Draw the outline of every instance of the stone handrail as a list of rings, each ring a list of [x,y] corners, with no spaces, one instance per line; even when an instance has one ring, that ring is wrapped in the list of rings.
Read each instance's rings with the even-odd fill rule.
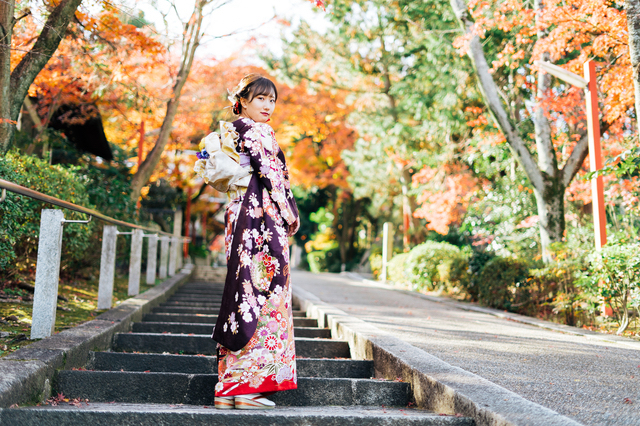
[[[89,221],[65,220],[63,211],[55,209],[42,209],[38,247],[31,333],[31,339],[49,337],[54,331],[58,290],[63,228],[64,224],[89,223],[93,217],[105,223],[103,231],[101,259],[97,309],[110,309],[112,305],[113,288],[115,273],[116,247],[117,235],[131,235],[131,249],[128,294],[134,296],[139,294],[143,237],[149,237],[146,281],[148,285],[155,283],[157,270],[161,279],[174,276],[183,263],[183,259],[180,255],[180,245],[190,239],[181,236],[182,211],[175,211],[174,232],[170,233],[112,218],[99,212],[25,187],[0,178],[0,202],[4,202],[8,191],[60,207],[88,215]],[[157,267],[158,241],[161,245],[159,270]],[[133,229],[129,232],[119,232],[117,226]]]
[[[151,228],[118,220],[105,215],[95,210],[80,206],[70,202],[56,198],[6,180],[0,179],[0,188],[25,196],[70,210],[83,213],[94,218],[113,225],[126,227],[169,236],[173,236],[173,234],[167,232],[155,230]]]

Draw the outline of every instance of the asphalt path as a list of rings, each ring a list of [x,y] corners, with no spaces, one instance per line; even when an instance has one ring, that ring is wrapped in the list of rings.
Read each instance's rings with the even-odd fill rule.
[[[587,425],[640,425],[640,346],[636,349],[619,341],[606,341],[554,331],[501,318],[486,313],[463,310],[447,304],[424,299],[418,296],[352,279],[343,275],[321,274],[293,271],[292,284],[312,293],[322,300],[391,334],[453,365],[474,373],[523,397]]]

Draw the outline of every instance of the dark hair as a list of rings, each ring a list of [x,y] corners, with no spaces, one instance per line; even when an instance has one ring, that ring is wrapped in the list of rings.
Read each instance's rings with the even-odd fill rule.
[[[243,78],[233,92],[231,99],[233,103],[233,112],[238,115],[242,112],[242,106],[240,102],[241,99],[245,99],[251,102],[256,97],[262,95],[268,96],[273,94],[277,101],[278,93],[275,84],[270,80],[258,74],[249,74]]]

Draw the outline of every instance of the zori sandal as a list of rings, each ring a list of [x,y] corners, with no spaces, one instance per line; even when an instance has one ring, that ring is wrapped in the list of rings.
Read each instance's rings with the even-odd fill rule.
[[[235,398],[235,408],[238,409],[252,410],[269,409],[275,409],[275,403],[264,397],[259,393],[255,393],[253,394],[237,395]]]
[[[218,409],[234,409],[235,404],[234,401],[235,398],[233,396],[225,397],[219,397],[217,396],[214,398],[215,402],[215,408]]]

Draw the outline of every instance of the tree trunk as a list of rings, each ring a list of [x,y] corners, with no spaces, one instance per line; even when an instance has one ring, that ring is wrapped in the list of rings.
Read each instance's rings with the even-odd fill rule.
[[[15,4],[14,0],[0,2],[0,40],[3,40],[0,44],[0,154],[7,151],[15,128],[11,118],[11,98],[10,84],[11,70],[10,63],[11,51],[9,47],[12,38],[12,34]]]
[[[549,246],[554,242],[562,241],[565,228],[564,203],[564,195],[565,189],[559,179],[549,178],[545,177],[543,190],[541,191],[534,187],[534,194],[536,199],[539,222],[538,220],[542,250],[543,259],[545,262],[551,260]]]
[[[49,15],[39,36],[31,50],[26,54],[12,72],[6,62],[5,55],[10,56],[10,49],[5,46],[0,46],[0,93],[2,94],[0,110],[0,155],[4,154],[11,145],[15,129],[15,123],[19,116],[23,102],[33,81],[55,52],[63,38],[81,0],[61,0]],[[0,21],[2,21],[2,37],[5,41],[1,44],[11,45],[11,40],[11,29],[15,22],[13,15],[14,11],[14,1],[7,2],[3,0],[0,4]],[[5,109],[4,103],[9,103],[9,118],[10,122],[6,122]],[[6,82],[10,73],[10,81]],[[10,21],[10,25],[6,25]]]
[[[141,189],[147,184],[160,160],[169,139],[175,117],[178,111],[180,97],[183,88],[189,75],[193,62],[194,56],[203,34],[201,28],[203,17],[203,9],[211,0],[197,0],[190,20],[185,25],[182,50],[181,63],[173,89],[173,96],[167,103],[166,113],[160,131],[159,135],[153,148],[142,163],[131,181],[131,190],[130,195],[132,202],[136,202],[140,196]]]
[[[635,100],[635,112],[637,129],[640,135],[640,124],[638,124],[638,120],[640,120],[640,0],[625,0],[625,6],[628,24],[629,38],[629,46],[632,69],[633,69],[633,77]]]

